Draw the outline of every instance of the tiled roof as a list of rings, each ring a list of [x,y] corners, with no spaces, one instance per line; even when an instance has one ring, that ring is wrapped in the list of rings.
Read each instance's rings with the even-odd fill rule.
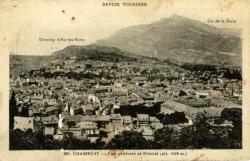
[[[45,116],[47,117],[42,117],[41,119],[44,125],[45,124],[49,124],[54,123],[52,124],[57,123],[58,123],[58,118],[54,116]]]
[[[95,117],[95,120],[98,121],[110,121],[110,115],[99,115]]]
[[[73,115],[75,116],[71,116],[65,117],[65,121],[68,122],[80,122],[81,120],[84,116],[80,115]]]

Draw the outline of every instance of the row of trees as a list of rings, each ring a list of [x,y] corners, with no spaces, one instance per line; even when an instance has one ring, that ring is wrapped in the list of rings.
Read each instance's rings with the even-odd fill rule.
[[[42,150],[65,149],[95,149],[99,147],[102,147],[98,144],[98,140],[96,143],[91,143],[90,140],[82,140],[78,139],[71,133],[65,133],[62,140],[55,140],[52,135],[43,135],[42,132],[33,132],[32,129],[28,129],[27,131],[23,131],[19,129],[14,129],[16,130],[10,130],[10,150],[27,150],[38,149]]]
[[[81,71],[82,72],[68,71],[70,72],[58,71],[52,72],[48,71],[44,71],[37,74],[32,74],[31,72],[27,75],[31,75],[28,77],[36,77],[38,76],[46,78],[56,78],[60,76],[61,77],[67,77],[69,79],[74,79],[78,80],[83,79],[90,79],[99,78],[114,79],[115,77],[115,75],[113,73],[101,72],[97,75],[91,72],[87,72]],[[22,76],[20,77],[24,77],[26,76]]]
[[[215,65],[203,64],[192,64],[186,63],[181,65],[180,66],[180,67],[186,70],[193,71],[201,71],[202,73],[208,71],[213,72],[210,74],[216,74],[218,75],[223,74],[223,77],[229,79],[234,79],[241,80],[242,78],[242,74],[240,69],[229,68],[216,66]]]

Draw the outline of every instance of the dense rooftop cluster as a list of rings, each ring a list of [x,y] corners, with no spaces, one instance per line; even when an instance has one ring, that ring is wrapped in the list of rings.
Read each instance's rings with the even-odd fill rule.
[[[78,60],[76,56],[73,56],[64,61],[54,61],[46,64],[42,67],[37,69],[30,69],[30,71],[19,75],[10,79],[10,100],[15,99],[15,105],[11,107],[11,120],[13,124],[11,128],[16,129],[26,130],[30,128],[34,131],[42,131],[44,135],[53,135],[54,139],[58,140],[62,139],[64,134],[69,132],[79,139],[88,139],[94,142],[101,137],[103,141],[107,143],[118,134],[122,134],[125,131],[134,131],[140,133],[147,140],[154,140],[154,132],[167,126],[173,125],[179,128],[192,125],[196,114],[202,113],[208,119],[211,126],[233,127],[232,121],[220,121],[222,110],[233,108],[241,109],[242,99],[242,90],[241,86],[242,82],[240,79],[230,79],[224,75],[230,71],[221,69],[206,71],[192,70],[188,70],[153,59],[151,61],[121,60],[114,62],[114,60]],[[177,112],[182,113],[182,121],[178,120],[179,114],[172,114]],[[168,122],[164,118],[169,117]]]

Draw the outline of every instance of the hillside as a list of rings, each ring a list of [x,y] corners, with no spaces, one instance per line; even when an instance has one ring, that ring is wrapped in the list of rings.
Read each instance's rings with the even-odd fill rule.
[[[43,63],[44,64],[50,60],[50,56],[39,56],[21,55],[10,55],[10,77],[16,76],[22,73],[22,72],[24,73],[29,71],[33,69],[37,69],[41,67],[42,67]]]
[[[222,29],[194,20],[176,15],[159,20],[150,24],[133,26],[123,29],[106,39],[97,41],[96,44],[100,45],[116,47],[126,51],[132,52],[139,55],[154,57],[162,59],[169,59],[174,62],[185,63],[205,64],[224,65],[232,65],[241,66],[241,40],[239,31],[234,29]]]
[[[115,61],[119,61],[124,60],[129,61],[133,61],[137,60],[140,56],[126,52],[114,47],[110,47],[94,45],[80,46],[73,45],[65,48],[63,50],[57,51],[51,54],[51,58],[54,59],[63,60],[67,60],[74,56],[75,56],[77,60],[88,60],[86,59],[92,60],[96,60]]]
[[[155,59],[140,56],[138,55],[132,54],[129,52],[123,51],[117,48],[93,45],[88,45],[86,46],[69,46],[59,51],[57,51],[48,56],[40,56],[18,55],[10,55],[10,76],[16,76],[22,73],[23,72],[27,72],[34,69],[38,69],[45,65],[46,66],[63,62],[64,62],[73,58],[72,57],[78,61],[90,60],[99,61],[107,61],[111,62],[128,61],[130,62],[135,61],[152,61]]]

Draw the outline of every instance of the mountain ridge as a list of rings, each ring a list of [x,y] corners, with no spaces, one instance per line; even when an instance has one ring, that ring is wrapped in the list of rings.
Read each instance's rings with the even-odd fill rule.
[[[131,26],[118,31],[106,39],[99,40],[93,44],[115,47],[140,55],[145,56],[154,57],[162,59],[170,59],[170,60],[182,63],[209,64],[220,65],[232,65],[241,66],[241,42],[240,33],[236,30],[219,28],[196,20],[177,15],[174,15],[167,18],[164,18],[149,24]]]

